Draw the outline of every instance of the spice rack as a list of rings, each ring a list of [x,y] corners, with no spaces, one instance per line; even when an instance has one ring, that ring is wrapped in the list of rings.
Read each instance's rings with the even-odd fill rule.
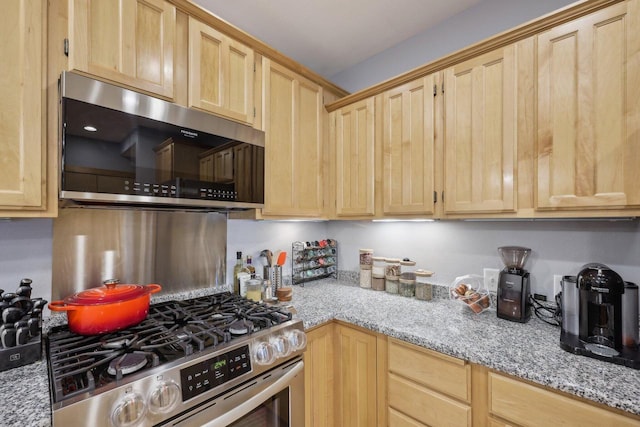
[[[324,239],[326,240],[307,242],[292,242],[292,284],[299,284],[324,278],[337,278],[338,242],[333,239]]]

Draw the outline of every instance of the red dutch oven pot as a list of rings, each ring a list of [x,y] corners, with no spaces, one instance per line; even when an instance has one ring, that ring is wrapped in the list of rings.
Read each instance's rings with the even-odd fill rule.
[[[138,324],[147,317],[150,303],[150,294],[161,291],[161,286],[157,284],[140,285],[130,284],[119,284],[117,280],[105,281],[103,286],[89,289],[70,296],[62,300],[54,301],[48,304],[49,309],[53,311],[67,311],[68,327],[72,332],[83,335],[95,335],[117,331]]]

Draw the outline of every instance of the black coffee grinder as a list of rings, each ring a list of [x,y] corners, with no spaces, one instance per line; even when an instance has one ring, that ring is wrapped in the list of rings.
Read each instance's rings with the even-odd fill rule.
[[[529,302],[530,289],[529,276],[529,272],[524,269],[524,264],[532,249],[516,246],[506,246],[497,248],[505,267],[500,273],[497,291],[497,316],[503,319],[523,323],[527,322],[531,315],[531,306]]]

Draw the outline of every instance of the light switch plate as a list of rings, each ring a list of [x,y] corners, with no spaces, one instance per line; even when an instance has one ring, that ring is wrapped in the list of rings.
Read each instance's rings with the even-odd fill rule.
[[[500,270],[491,268],[484,268],[483,272],[484,274],[484,284],[487,289],[492,292],[497,292],[497,288],[499,277]]]

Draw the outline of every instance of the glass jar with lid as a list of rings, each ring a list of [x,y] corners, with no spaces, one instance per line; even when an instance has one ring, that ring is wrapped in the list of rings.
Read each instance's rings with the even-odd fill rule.
[[[408,278],[401,276],[404,274],[408,275],[410,273],[402,273],[399,280],[399,294],[405,297],[414,297],[415,295],[416,283],[415,279]]]
[[[393,258],[387,258],[385,266],[385,289],[388,293],[395,294],[399,292],[400,261],[401,259]]]
[[[373,263],[372,270],[372,289],[384,291],[385,289],[385,272],[386,258],[382,257],[375,257],[375,256],[371,258]]]
[[[260,302],[262,299],[262,279],[250,279],[247,283],[246,294],[246,298],[247,298],[256,302]]]
[[[416,280],[415,287],[415,295],[416,299],[431,301],[432,297],[432,288],[431,277],[435,274],[431,271],[420,269],[415,271]]]

